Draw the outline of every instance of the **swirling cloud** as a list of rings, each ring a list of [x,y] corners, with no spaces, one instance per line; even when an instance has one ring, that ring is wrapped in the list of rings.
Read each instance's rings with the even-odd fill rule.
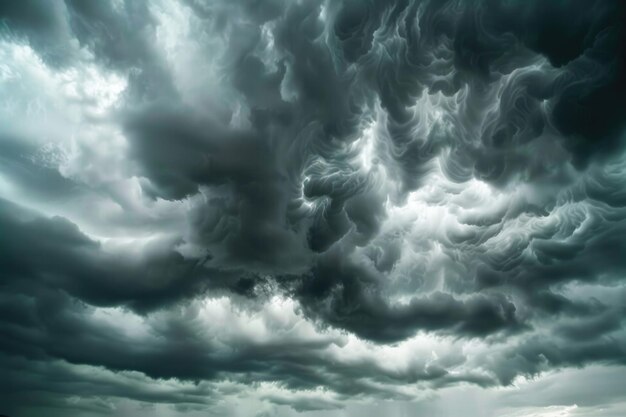
[[[625,312],[626,232],[625,72],[626,7],[614,1],[306,1],[161,0],[150,3],[117,0],[93,2],[27,0],[0,4],[0,312],[3,408],[17,415],[175,414],[262,415],[381,413],[381,400],[391,408],[442,413],[442,399],[462,398],[480,387],[493,415],[603,415],[597,404],[624,411],[624,396],[610,390],[574,403],[555,390],[554,400],[522,401],[514,394],[538,390],[542,383],[574,375],[573,393],[584,378],[623,379],[626,354]]]

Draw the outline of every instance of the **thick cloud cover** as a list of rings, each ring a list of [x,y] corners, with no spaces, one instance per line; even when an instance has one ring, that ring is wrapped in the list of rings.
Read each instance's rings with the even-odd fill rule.
[[[80,1],[8,0],[0,3],[0,361],[3,371],[0,413],[30,416],[79,415],[286,415],[307,411],[315,415],[459,412],[442,407],[471,396],[490,404],[475,415],[623,415],[624,394],[610,389],[572,398],[588,378],[616,380],[626,378],[626,148],[626,5],[619,1],[536,1],[240,0]],[[543,380],[570,387],[539,396]],[[538,401],[520,400],[527,393]]]

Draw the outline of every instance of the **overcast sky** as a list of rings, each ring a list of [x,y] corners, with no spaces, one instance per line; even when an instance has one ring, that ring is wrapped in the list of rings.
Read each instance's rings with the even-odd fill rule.
[[[3,0],[0,11],[0,413],[15,417],[194,416],[281,417],[399,416],[530,417],[624,417],[626,407],[626,3],[619,0],[522,1],[334,0]]]

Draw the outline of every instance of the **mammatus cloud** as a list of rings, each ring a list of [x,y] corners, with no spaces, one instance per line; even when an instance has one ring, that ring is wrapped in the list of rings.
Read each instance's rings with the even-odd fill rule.
[[[313,416],[408,414],[615,416],[625,414],[626,398],[617,388],[626,376],[626,256],[626,128],[625,7],[618,1],[285,1],[162,0],[149,3],[118,0],[92,2],[27,0],[0,3],[0,314],[1,412],[24,416],[167,415],[294,415],[305,411]]]

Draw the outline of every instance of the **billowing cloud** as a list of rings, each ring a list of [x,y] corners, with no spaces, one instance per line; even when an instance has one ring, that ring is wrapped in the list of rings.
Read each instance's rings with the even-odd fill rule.
[[[380,0],[240,1],[164,0],[148,3],[121,0],[95,1],[3,1],[0,8],[0,359],[4,370],[2,404],[14,415],[197,415],[211,410],[218,415],[380,414],[383,408],[440,414],[449,400],[481,395],[493,415],[618,415],[625,399],[612,390],[574,399],[559,388],[545,395],[541,384],[564,384],[574,393],[590,378],[623,379],[626,362],[626,239],[626,104],[625,6],[611,1],[544,2]],[[520,398],[535,391],[535,403]]]

